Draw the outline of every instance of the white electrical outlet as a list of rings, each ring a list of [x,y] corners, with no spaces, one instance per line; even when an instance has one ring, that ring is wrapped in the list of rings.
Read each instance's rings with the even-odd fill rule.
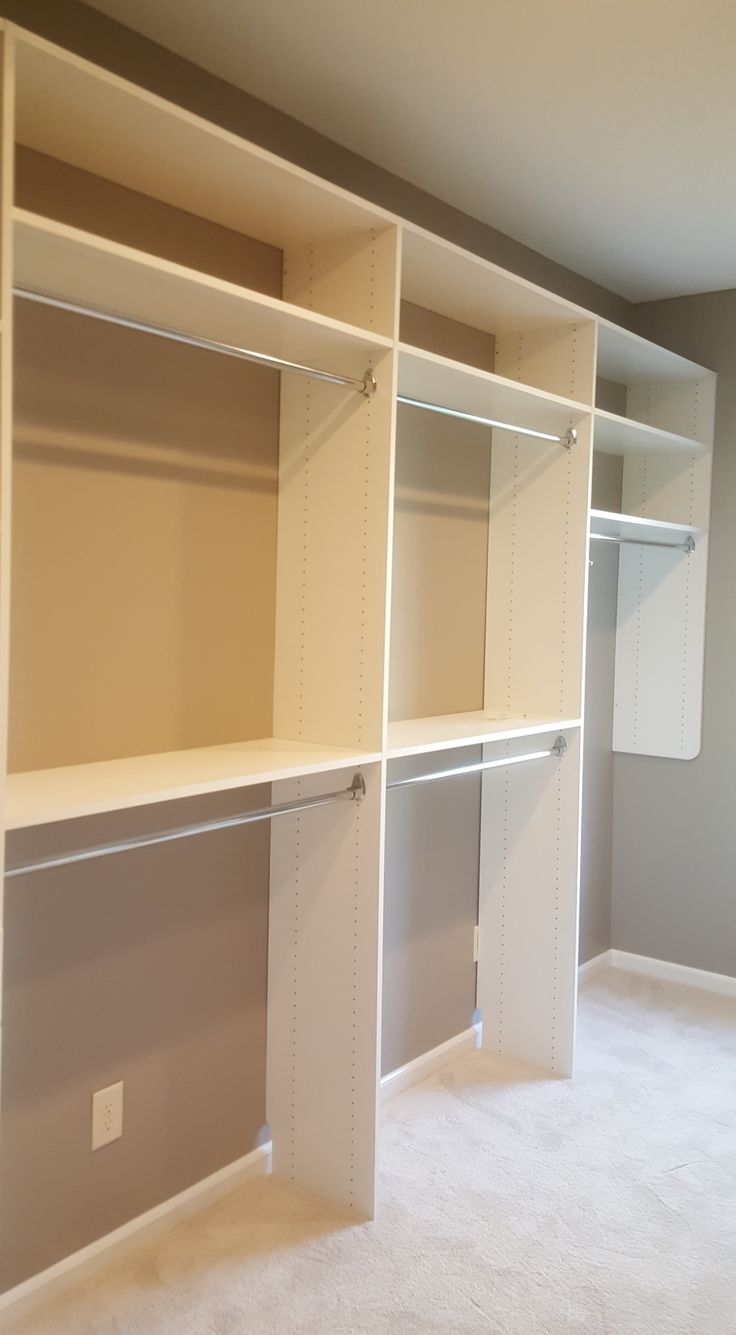
[[[123,1130],[123,1082],[120,1081],[94,1093],[92,1097],[92,1114],[91,1147],[94,1151],[120,1138]]]

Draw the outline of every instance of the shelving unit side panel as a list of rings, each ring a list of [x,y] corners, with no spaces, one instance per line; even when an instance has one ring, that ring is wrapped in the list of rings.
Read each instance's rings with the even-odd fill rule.
[[[346,322],[394,338],[397,318],[398,227],[375,228],[365,233],[353,233],[335,240],[290,246],[284,251],[283,296],[286,300]]]
[[[491,476],[491,513],[488,570],[488,596],[485,670],[485,709],[494,713],[568,718],[581,716],[588,512],[591,458],[590,417],[578,427],[578,441],[572,450],[494,431]]]
[[[394,396],[394,353],[388,353],[376,362],[377,391],[370,399],[311,379],[282,376],[279,483],[274,734],[286,738],[381,750],[384,726],[384,659],[388,565],[389,487]],[[367,363],[354,357],[342,359],[337,369],[353,376],[363,376]]]
[[[683,435],[697,441],[712,442],[714,430],[716,377],[714,375],[701,379],[664,380],[633,384],[627,391],[627,416],[652,425],[663,430]]]
[[[624,513],[696,526],[707,530],[710,513],[712,457],[710,453],[686,455],[682,454],[655,453],[640,455],[632,454],[624,457],[622,488],[622,509]]]
[[[593,402],[595,379],[595,323],[591,322],[567,325],[546,325],[538,329],[523,329],[499,334],[496,339],[495,373],[590,406]]]
[[[701,740],[708,539],[700,537],[692,554],[638,546],[621,548],[619,566],[613,741],[614,751],[692,760],[699,753]]]
[[[485,771],[482,785],[479,917],[480,937],[477,1001],[483,1017],[483,1046],[504,1057],[534,1065],[556,1075],[571,1076],[573,1068],[576,999],[579,879],[579,815],[580,737],[578,732],[567,732],[568,751],[562,759],[547,758],[510,768]],[[532,748],[524,741],[508,745],[506,754],[515,755]],[[548,742],[540,737],[532,749],[542,749]],[[490,758],[490,748],[485,747],[484,758]]]
[[[383,765],[363,769],[367,792],[363,801],[310,810],[275,821],[272,831],[268,998],[267,1115],[272,1127],[274,1172],[369,1218],[375,1209],[376,1140],[379,1073],[380,954],[383,871],[382,848]],[[338,788],[346,776],[340,773],[332,784],[329,775],[273,786],[275,802]]]
[[[14,168],[15,58],[13,34],[3,29],[0,33],[0,381],[0,756],[0,866],[4,867],[9,704],[11,505],[12,455],[13,331],[13,300],[12,296],[13,256],[12,213]],[[0,1024],[2,1017],[3,933],[3,885],[0,878]]]

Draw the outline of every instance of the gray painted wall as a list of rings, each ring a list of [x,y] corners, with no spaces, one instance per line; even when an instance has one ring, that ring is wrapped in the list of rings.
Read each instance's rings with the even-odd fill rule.
[[[736,975],[736,785],[733,778],[736,749],[736,386],[736,290],[648,304],[638,309],[640,331],[718,372],[708,604],[707,609],[703,736],[701,755],[689,762],[620,755],[615,758],[613,944],[617,948],[729,975]]]

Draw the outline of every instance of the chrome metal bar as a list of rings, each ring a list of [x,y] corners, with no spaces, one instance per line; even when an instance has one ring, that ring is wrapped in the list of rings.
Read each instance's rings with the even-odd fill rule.
[[[356,773],[349,788],[317,796],[303,798],[215,820],[179,827],[149,835],[144,835],[67,854],[54,855],[7,870],[4,875],[9,878],[73,864],[194,836],[261,821],[345,800],[360,801],[365,794],[365,784],[362,774]]]
[[[523,427],[498,420],[472,414],[440,405],[418,400],[398,394],[396,402],[433,412],[519,434],[561,444],[570,450],[577,440],[577,432],[571,427],[564,435],[554,434],[531,428]]]
[[[600,541],[614,543],[621,545],[628,544],[661,548],[672,550],[680,550],[690,554],[695,550],[695,541],[692,535],[688,535],[684,542],[675,543],[639,538],[602,534],[590,533],[590,541]]]
[[[369,398],[375,391],[377,383],[373,372],[369,367],[362,380],[322,370],[237,346],[181,332],[165,326],[161,326],[127,317],[99,308],[85,306],[30,289],[15,287],[12,292],[16,297],[76,314],[96,319],[139,332],[153,335],[204,350],[212,351],[271,368],[291,372],[354,389],[364,396]]]
[[[500,758],[446,770],[428,773],[387,782],[387,789],[392,789],[421,784],[489,770],[496,768],[506,767],[550,757],[562,758],[568,749],[564,736],[558,736],[553,747],[547,750]]]

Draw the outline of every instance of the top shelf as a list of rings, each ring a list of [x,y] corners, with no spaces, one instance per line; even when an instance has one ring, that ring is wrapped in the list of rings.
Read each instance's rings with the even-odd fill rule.
[[[496,334],[516,331],[522,328],[541,329],[547,326],[572,326],[581,322],[592,322],[593,316],[561,298],[557,298],[531,283],[412,224],[404,224],[402,247],[402,298],[414,304],[435,311],[474,328]]]
[[[594,417],[594,449],[599,452],[622,456],[638,454],[668,453],[692,455],[706,453],[709,446],[689,437],[661,429],[645,423],[597,408]]]
[[[614,325],[602,318],[599,320],[598,339],[597,371],[599,376],[619,384],[629,386],[657,381],[694,381],[714,379],[714,373],[694,363],[631,332]]]
[[[397,225],[393,216],[153,94],[35,36],[17,29],[16,100],[16,138],[21,145],[280,248],[303,243],[317,243]]]

